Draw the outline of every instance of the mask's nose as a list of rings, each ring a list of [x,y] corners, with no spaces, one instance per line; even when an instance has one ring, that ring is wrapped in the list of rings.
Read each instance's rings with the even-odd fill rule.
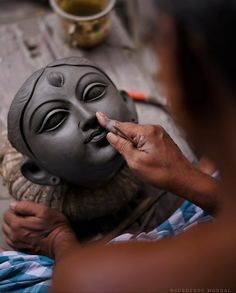
[[[81,113],[83,118],[80,120],[79,127],[80,127],[82,131],[88,131],[88,130],[97,128],[99,125],[96,116],[95,112],[90,111],[86,109],[83,109],[83,113]]]

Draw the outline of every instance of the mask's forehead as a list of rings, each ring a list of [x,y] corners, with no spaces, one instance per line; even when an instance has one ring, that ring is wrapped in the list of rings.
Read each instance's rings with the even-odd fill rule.
[[[83,77],[88,76],[88,81],[90,75],[94,77],[93,73],[103,79],[108,83],[111,83],[109,79],[99,70],[91,66],[76,66],[65,65],[48,68],[47,67],[37,83],[33,94],[29,103],[27,107],[27,117],[31,113],[37,108],[44,104],[54,100],[61,101],[68,101],[75,95],[77,86],[83,78]]]

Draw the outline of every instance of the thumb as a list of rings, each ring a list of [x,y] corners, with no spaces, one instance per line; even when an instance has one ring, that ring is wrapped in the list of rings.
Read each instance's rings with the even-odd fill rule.
[[[108,142],[124,157],[127,162],[131,159],[133,155],[136,150],[131,142],[121,137],[110,132],[109,134],[108,132],[107,138]]]
[[[16,213],[26,216],[35,216],[39,214],[45,207],[39,204],[29,201],[15,201],[10,204],[10,208]]]

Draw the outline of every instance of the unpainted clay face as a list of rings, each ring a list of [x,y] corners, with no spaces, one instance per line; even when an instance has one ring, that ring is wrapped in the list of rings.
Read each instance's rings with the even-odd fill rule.
[[[104,112],[110,118],[122,121],[137,121],[136,112],[133,103],[128,97],[123,97],[109,79],[99,70],[90,66],[80,66],[63,65],[46,69],[36,84],[34,92],[24,112],[23,119],[23,134],[30,150],[41,167],[56,176],[74,184],[89,187],[95,187],[104,183],[112,177],[123,165],[123,159],[107,141],[106,136],[106,131],[100,127],[95,114],[98,111]],[[40,173],[36,176],[40,177]]]

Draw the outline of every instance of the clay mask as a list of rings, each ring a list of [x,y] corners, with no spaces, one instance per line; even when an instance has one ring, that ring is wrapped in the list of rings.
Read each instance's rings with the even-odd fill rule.
[[[57,61],[38,72],[26,82],[17,94],[12,104],[8,117],[9,140],[12,142],[13,146],[26,156],[22,165],[22,173],[34,183],[51,185],[58,184],[61,179],[77,185],[93,188],[103,184],[113,177],[120,169],[124,163],[123,159],[108,143],[106,139],[106,131],[99,126],[95,113],[99,110],[114,119],[122,121],[137,121],[137,115],[132,100],[126,95],[121,95],[109,78],[104,72],[85,59],[73,57]]]

